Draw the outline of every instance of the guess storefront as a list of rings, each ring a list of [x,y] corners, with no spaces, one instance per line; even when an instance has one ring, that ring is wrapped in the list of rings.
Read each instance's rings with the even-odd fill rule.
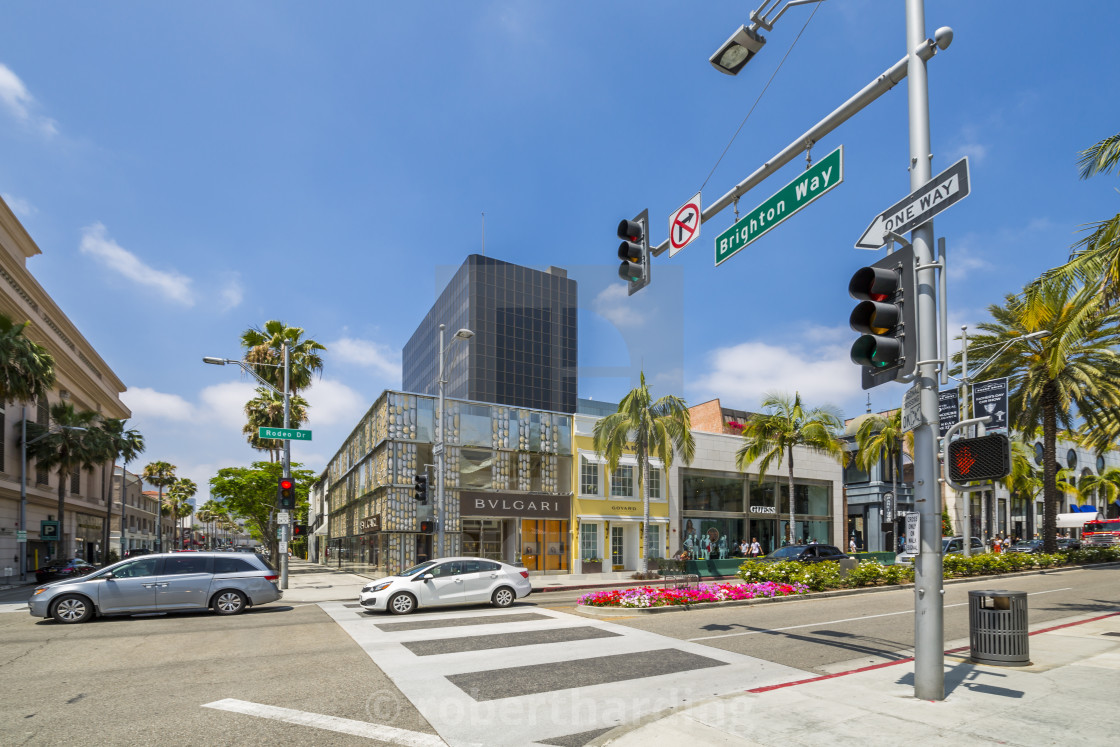
[[[471,491],[459,491],[463,555],[482,557],[523,566],[530,572],[547,573],[569,573],[571,496]]]

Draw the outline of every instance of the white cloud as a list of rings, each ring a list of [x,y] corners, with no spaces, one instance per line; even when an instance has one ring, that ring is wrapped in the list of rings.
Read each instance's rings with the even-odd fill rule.
[[[227,279],[220,291],[220,301],[223,312],[228,311],[236,307],[242,303],[244,296],[244,289],[240,281],[240,277],[238,273],[232,273]]]
[[[133,387],[121,394],[121,399],[132,412],[133,418],[144,418],[165,419],[177,421],[190,421],[194,417],[195,409],[193,405],[178,395],[159,392],[151,388],[139,387]]]
[[[817,328],[810,330],[810,337],[816,337],[818,343],[808,348],[751,341],[714,350],[708,356],[710,370],[692,382],[690,388],[699,395],[695,402],[718,397],[729,407],[749,410],[757,409],[764,395],[771,392],[801,393],[803,400],[812,407],[829,403],[841,407],[859,391],[859,369],[851,361],[849,355],[851,332],[836,330],[825,340],[828,330]]]
[[[310,388],[302,393],[310,406],[309,415],[309,423],[315,426],[346,425],[355,425],[372,403],[363,395],[338,381],[324,378],[314,382]]]
[[[256,383],[247,381],[227,381],[204,388],[199,395],[202,420],[224,427],[241,429],[245,424],[244,405],[255,397]]]
[[[20,78],[8,67],[0,63],[0,103],[19,121],[37,129],[45,135],[49,137],[57,134],[57,123],[52,119],[34,114],[32,110],[36,108],[36,101],[30,94]]]
[[[628,302],[629,297],[627,285],[619,283],[612,283],[604,288],[592,301],[590,307],[593,311],[606,319],[619,328],[633,327],[640,326],[644,321],[644,315],[634,313],[634,308]]]
[[[148,266],[135,255],[123,248],[107,235],[106,227],[99,222],[83,229],[80,251],[93,257],[110,270],[138,283],[153,288],[160,295],[186,306],[193,306],[194,300],[191,288],[191,279],[177,272],[164,272]]]
[[[352,338],[341,338],[326,345],[329,353],[333,358],[341,362],[372,368],[384,377],[399,381],[401,374],[401,366],[400,353],[393,350],[385,345],[370,341]]]
[[[4,193],[1,195],[3,200],[16,215],[25,218],[29,217],[39,211],[27,200]]]

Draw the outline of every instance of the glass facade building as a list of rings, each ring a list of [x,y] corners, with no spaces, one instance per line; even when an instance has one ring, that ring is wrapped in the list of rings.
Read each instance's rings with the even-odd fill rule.
[[[524,566],[530,572],[568,572],[571,549],[571,487],[572,421],[568,414],[447,398],[445,412],[445,556],[467,554]],[[328,528],[320,560],[333,567],[371,574],[393,574],[434,555],[435,523],[438,519],[433,447],[436,434],[437,398],[387,390],[374,404],[330,461],[319,486],[324,494]],[[414,496],[414,476],[429,474],[428,500],[422,504]]]
[[[402,357],[402,390],[425,394],[438,394],[439,324],[445,324],[445,346],[459,328],[467,328],[476,333],[468,344],[450,345],[445,359],[446,397],[567,413],[576,412],[578,327],[577,322],[577,284],[558,268],[540,271],[476,254],[467,257],[404,347]]]

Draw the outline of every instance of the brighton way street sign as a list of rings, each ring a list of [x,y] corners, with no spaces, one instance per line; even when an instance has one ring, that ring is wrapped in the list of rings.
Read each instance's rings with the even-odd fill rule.
[[[754,209],[744,214],[742,218],[715,239],[715,262],[717,266],[791,216],[843,181],[843,147],[842,144]]]
[[[967,157],[957,162],[903,199],[875,217],[856,244],[856,248],[879,249],[887,243],[886,231],[901,234],[927,222],[936,215],[967,196],[971,192]]]

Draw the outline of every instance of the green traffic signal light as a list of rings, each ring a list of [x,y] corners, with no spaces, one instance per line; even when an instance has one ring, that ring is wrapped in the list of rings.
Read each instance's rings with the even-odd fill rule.
[[[914,309],[916,298],[914,290],[914,261],[912,248],[906,247],[883,257],[873,265],[861,268],[854,273],[849,283],[848,294],[859,302],[851,313],[849,321],[850,327],[861,334],[851,347],[850,356],[852,361],[863,368],[863,388],[868,389],[888,381],[895,381],[911,372],[916,355],[916,346],[913,333],[916,329]]]

